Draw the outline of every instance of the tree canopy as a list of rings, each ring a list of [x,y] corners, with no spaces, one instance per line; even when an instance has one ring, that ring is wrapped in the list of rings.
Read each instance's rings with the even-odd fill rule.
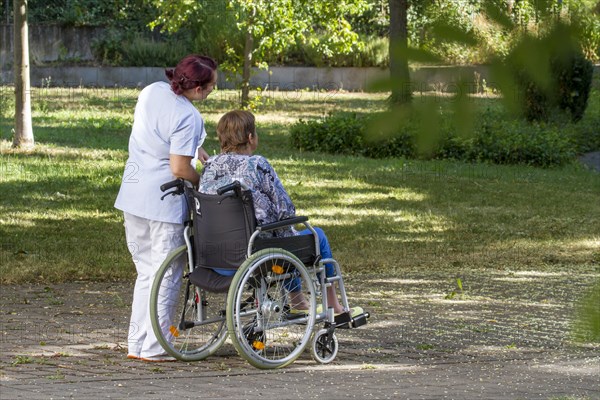
[[[121,66],[143,65],[148,66],[150,62],[163,63],[165,58],[159,54],[159,42],[166,40],[173,54],[175,49],[193,49],[210,54],[222,63],[234,54],[242,54],[245,41],[243,30],[246,16],[253,14],[259,23],[254,25],[253,32],[271,38],[255,42],[255,65],[261,64],[259,60],[280,64],[346,66],[387,66],[387,40],[390,30],[389,0],[339,1],[331,8],[331,0],[309,2],[302,0],[295,1],[185,0],[164,1],[156,0],[28,0],[30,23],[53,23],[68,26],[99,26],[111,28],[111,32],[97,39],[97,46],[105,46],[98,61]],[[489,63],[491,56],[508,54],[523,32],[542,34],[548,30],[549,23],[558,19],[577,23],[580,41],[587,57],[594,61],[600,60],[600,1],[594,0],[407,0],[407,41],[411,48],[430,51],[441,62],[455,64]],[[436,27],[440,22],[478,38],[477,46],[470,46],[446,40]],[[141,57],[144,52],[136,51],[134,44],[141,42],[140,38],[149,38],[157,48],[151,55],[145,45],[147,57]],[[177,35],[159,35],[156,27],[177,30]],[[6,20],[12,20],[12,10],[3,8],[0,12],[11,13]],[[354,42],[346,40],[352,31],[356,34]],[[232,44],[235,52],[227,51],[227,43]],[[311,15],[310,23],[307,27],[305,15]],[[156,22],[152,30],[147,27],[152,21]],[[335,26],[335,30],[323,30],[328,26]],[[495,8],[492,16],[487,12]]]
[[[349,53],[359,44],[358,36],[353,30],[346,17],[363,13],[370,5],[366,0],[325,0],[317,2],[305,0],[229,0],[205,1],[181,0],[171,1],[155,0],[151,2],[159,11],[161,15],[150,25],[172,33],[187,25],[196,31],[196,37],[203,40],[212,41],[221,47],[219,52],[225,57],[221,66],[224,70],[242,76],[242,106],[248,105],[248,85],[250,77],[250,67],[255,66],[268,68],[267,59],[274,53],[279,53],[297,43],[307,44],[322,54]]]

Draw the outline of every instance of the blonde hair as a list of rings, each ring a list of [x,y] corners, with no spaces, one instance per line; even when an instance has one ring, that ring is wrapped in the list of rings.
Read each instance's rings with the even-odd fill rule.
[[[220,119],[217,126],[217,133],[222,153],[223,152],[237,152],[244,149],[248,142],[248,134],[256,135],[255,118],[251,112],[243,110],[233,110],[223,115]]]

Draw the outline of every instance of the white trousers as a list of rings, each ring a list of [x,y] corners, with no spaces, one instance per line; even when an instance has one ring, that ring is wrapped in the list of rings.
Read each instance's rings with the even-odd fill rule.
[[[160,266],[170,252],[185,243],[183,236],[184,225],[154,221],[124,213],[124,221],[127,244],[137,271],[137,277],[134,290],[128,338],[128,355],[145,358],[166,353],[157,340],[152,327],[149,308],[150,293],[155,275]],[[174,299],[178,295],[181,282],[181,274],[175,274],[176,279],[167,279],[167,286],[161,289],[161,297],[168,299]],[[172,310],[167,310],[159,307],[158,311],[162,326],[168,331]],[[179,259],[177,268],[182,268],[184,260]],[[173,300],[165,303],[174,304]]]

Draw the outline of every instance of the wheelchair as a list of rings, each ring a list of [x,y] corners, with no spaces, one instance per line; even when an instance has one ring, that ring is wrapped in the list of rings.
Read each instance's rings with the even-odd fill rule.
[[[295,217],[257,227],[250,190],[243,190],[238,181],[219,189],[216,195],[202,194],[195,190],[190,182],[178,179],[160,186],[165,195],[185,195],[189,217],[185,222],[184,234],[185,244],[170,253],[157,271],[151,290],[150,301],[151,322],[157,339],[168,354],[181,361],[200,361],[215,353],[229,337],[238,354],[253,366],[263,369],[281,368],[294,362],[309,344],[312,356],[318,363],[326,364],[334,360],[338,351],[338,340],[334,330],[355,328],[367,324],[368,312],[352,316],[338,263],[333,258],[321,258],[317,234],[306,217]],[[313,234],[281,238],[267,237],[262,233],[302,223]],[[326,288],[337,283],[341,303],[347,312],[335,315],[327,303]],[[299,286],[309,305],[308,310],[295,310],[290,307],[290,292],[297,291]],[[324,264],[334,264],[336,274],[327,278]],[[219,274],[213,268],[232,270],[232,277]]]

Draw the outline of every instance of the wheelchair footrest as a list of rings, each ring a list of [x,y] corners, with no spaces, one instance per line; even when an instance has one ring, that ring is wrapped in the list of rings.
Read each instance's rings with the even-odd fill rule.
[[[353,328],[357,328],[366,324],[367,324],[367,320],[370,316],[370,313],[365,312],[351,317],[350,313],[345,313],[337,315],[334,320],[336,328],[347,329]]]

